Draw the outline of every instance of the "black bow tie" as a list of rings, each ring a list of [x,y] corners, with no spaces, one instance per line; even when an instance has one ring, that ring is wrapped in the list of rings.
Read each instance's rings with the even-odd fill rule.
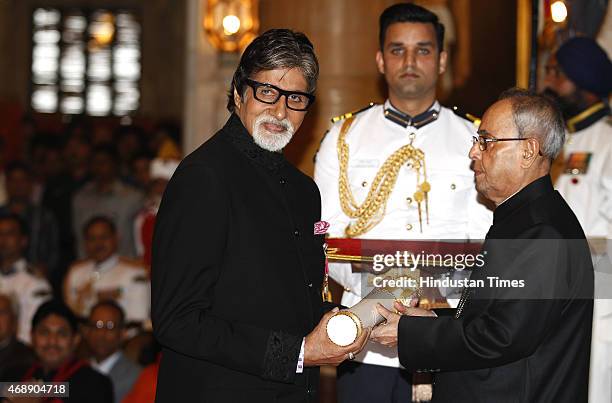
[[[389,108],[385,108],[384,113],[385,117],[395,123],[405,128],[409,126],[413,127],[417,129],[422,127],[438,119],[439,114],[439,110],[431,109],[414,117],[408,115],[393,109]]]

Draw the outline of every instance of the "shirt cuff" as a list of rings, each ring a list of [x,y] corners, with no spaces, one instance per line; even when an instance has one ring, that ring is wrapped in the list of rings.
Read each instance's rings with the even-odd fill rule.
[[[305,337],[302,341],[296,369],[296,373],[303,373],[304,365],[304,355],[305,341]]]

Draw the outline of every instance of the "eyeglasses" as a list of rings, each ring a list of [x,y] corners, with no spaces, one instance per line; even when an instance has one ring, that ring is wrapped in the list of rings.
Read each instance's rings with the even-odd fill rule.
[[[472,136],[472,143],[474,144],[478,143],[480,151],[486,151],[487,149],[487,144],[489,143],[493,143],[503,141],[518,141],[527,140],[530,138],[507,138],[499,139],[491,137],[476,136]]]
[[[112,321],[107,321],[105,322],[101,320],[99,320],[94,322],[92,321],[87,323],[90,328],[97,329],[101,329],[112,330],[118,327],[119,327],[119,325]]]
[[[296,91],[287,91],[268,83],[263,83],[250,79],[246,79],[246,83],[253,89],[255,99],[266,104],[274,104],[279,100],[281,96],[285,96],[285,101],[287,108],[296,111],[306,111],[311,106],[315,99],[314,95],[308,93]]]

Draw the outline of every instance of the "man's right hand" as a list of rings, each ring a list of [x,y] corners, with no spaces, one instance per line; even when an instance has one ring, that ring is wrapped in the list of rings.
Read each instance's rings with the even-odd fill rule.
[[[339,310],[335,308],[331,311],[326,313],[312,332],[306,336],[304,347],[304,366],[314,366],[329,365],[336,366],[348,358],[351,354],[355,355],[361,351],[367,342],[370,334],[371,328],[366,328],[353,344],[345,347],[341,347],[331,342],[327,335],[327,323],[332,316]]]

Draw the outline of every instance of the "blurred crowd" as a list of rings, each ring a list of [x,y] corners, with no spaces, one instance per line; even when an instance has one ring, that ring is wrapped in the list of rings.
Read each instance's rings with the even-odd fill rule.
[[[84,120],[64,125],[56,131],[41,130],[34,119],[23,118],[17,135],[2,142],[0,181],[0,381],[39,381],[70,382],[70,402],[149,402],[153,400],[159,350],[151,334],[150,311],[150,264],[154,222],[165,187],[180,161],[180,127],[166,121],[147,129],[137,125],[121,125],[114,128],[95,121]]]

